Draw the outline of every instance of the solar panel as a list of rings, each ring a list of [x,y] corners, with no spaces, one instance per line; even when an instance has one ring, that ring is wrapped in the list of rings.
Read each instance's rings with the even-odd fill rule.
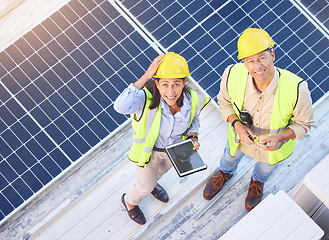
[[[0,135],[0,220],[3,220],[48,185],[66,169],[81,158],[127,120],[127,116],[119,114],[113,110],[113,102],[123,89],[142,75],[153,58],[159,54],[150,45],[118,11],[111,3],[105,0],[72,0],[0,53]]]
[[[288,0],[272,1],[251,0],[247,1],[237,0],[228,1],[202,0],[186,1],[182,0],[174,1],[143,1],[133,2],[126,0],[121,0],[120,2],[148,31],[167,51],[174,51],[183,55],[187,60],[191,69],[192,76],[208,93],[212,98],[218,94],[220,77],[226,66],[237,62],[237,38],[247,27],[256,27],[264,29],[269,33],[277,44],[275,48],[276,54],[275,66],[287,69],[297,74],[308,82],[314,103],[328,91],[329,69],[328,64],[329,40],[311,21]],[[157,15],[148,14],[157,11]],[[318,2],[325,2],[320,0]]]

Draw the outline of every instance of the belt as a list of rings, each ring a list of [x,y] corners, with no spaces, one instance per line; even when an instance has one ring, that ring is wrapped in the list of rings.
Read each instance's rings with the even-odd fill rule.
[[[164,149],[153,147],[153,151],[164,152],[165,152],[165,149]]]

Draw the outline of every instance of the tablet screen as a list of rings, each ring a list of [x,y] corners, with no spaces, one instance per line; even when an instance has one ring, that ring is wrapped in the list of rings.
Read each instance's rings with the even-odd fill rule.
[[[177,172],[180,177],[186,176],[187,175],[207,168],[207,166],[203,161],[197,151],[193,150],[194,145],[192,140],[188,139],[190,140],[183,141],[166,147],[165,149]]]

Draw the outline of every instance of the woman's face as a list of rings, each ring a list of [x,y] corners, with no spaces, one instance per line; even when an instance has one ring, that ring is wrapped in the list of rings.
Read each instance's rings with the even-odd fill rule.
[[[181,95],[186,82],[186,79],[165,78],[161,78],[157,81],[155,81],[157,87],[161,96],[168,105],[169,106],[174,106]]]

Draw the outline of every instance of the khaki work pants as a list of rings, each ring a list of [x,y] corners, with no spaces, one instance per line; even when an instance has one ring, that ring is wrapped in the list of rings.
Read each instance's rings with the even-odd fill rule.
[[[126,194],[125,198],[128,203],[135,206],[139,204],[146,195],[150,194],[153,190],[157,182],[172,166],[172,164],[169,158],[165,152],[153,151],[150,158],[148,165],[143,168],[136,165],[136,170],[137,170],[135,183],[131,186]]]

